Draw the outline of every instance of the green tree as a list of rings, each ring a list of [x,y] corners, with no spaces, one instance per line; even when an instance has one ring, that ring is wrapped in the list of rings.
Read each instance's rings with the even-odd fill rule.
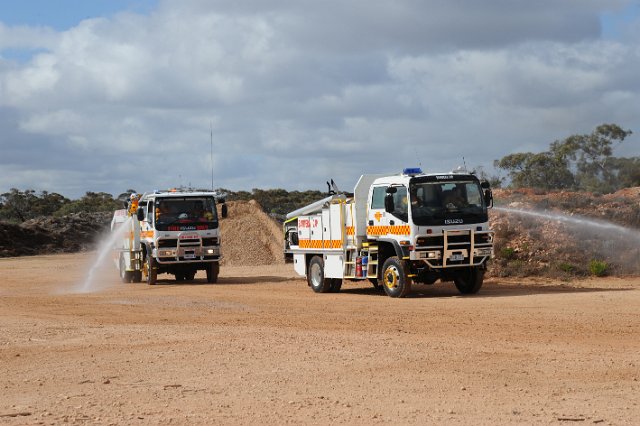
[[[556,141],[550,144],[550,150],[540,153],[514,153],[494,162],[494,167],[507,171],[510,178],[512,187],[532,187],[544,189],[577,189],[602,192],[611,192],[628,185],[633,185],[639,175],[637,159],[616,158],[612,156],[614,148],[623,142],[632,132],[614,124],[601,124],[591,134],[573,135],[561,141]]]
[[[521,153],[511,154],[493,163],[496,167],[507,171],[511,181],[511,186],[518,188],[521,187],[533,187],[543,189],[564,189],[574,187],[574,178],[568,167],[568,164],[565,158],[559,157],[547,152],[537,154],[531,153]]]
[[[110,212],[122,208],[122,203],[116,199],[113,198],[112,195],[104,192],[87,192],[84,196],[65,205],[55,214],[60,215],[64,215],[72,213],[87,212]]]
[[[1,195],[2,203],[2,209],[0,212],[0,216],[4,220],[18,222],[23,222],[34,217],[32,206],[37,202],[37,197],[34,190],[30,189],[23,191],[16,188],[11,188],[10,191]]]

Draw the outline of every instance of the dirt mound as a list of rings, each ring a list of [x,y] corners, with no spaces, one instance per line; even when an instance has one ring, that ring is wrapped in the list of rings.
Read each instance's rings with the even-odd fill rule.
[[[0,257],[7,257],[42,254],[85,251],[93,249],[97,238],[108,229],[111,218],[111,213],[78,213],[60,217],[47,217],[29,220],[19,225],[4,223],[0,223]]]
[[[227,203],[229,212],[228,217],[220,221],[220,227],[222,238],[222,248],[223,258],[222,265],[237,266],[263,265],[270,264],[284,264],[282,231],[279,224],[265,213],[257,202],[253,201],[231,201]]]

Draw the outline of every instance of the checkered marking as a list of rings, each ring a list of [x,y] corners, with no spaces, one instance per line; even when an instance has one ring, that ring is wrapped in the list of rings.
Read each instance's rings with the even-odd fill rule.
[[[390,235],[388,234],[397,235],[410,235],[410,225],[400,225],[396,226],[367,226],[367,235]]]
[[[342,240],[310,240],[306,239],[299,241],[299,247],[303,249],[338,249],[342,248]]]

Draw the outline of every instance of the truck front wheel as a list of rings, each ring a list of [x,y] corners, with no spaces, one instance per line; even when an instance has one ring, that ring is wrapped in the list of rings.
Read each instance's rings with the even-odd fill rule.
[[[332,280],[324,278],[324,264],[322,258],[319,256],[314,256],[311,260],[308,267],[307,276],[308,283],[315,293],[326,293],[330,291],[332,287]]]
[[[157,272],[155,259],[151,256],[147,255],[146,263],[147,275],[147,284],[150,285],[155,285],[157,281]]]
[[[397,256],[391,256],[384,263],[382,273],[382,283],[385,293],[390,297],[404,297],[411,291],[411,282],[410,278],[406,276],[405,268],[403,262],[399,260]]]
[[[119,264],[119,269],[121,281],[124,283],[129,283],[133,281],[133,279],[132,272],[126,270],[126,262],[123,254],[120,255]]]
[[[216,283],[218,278],[219,272],[219,263],[215,262],[209,264],[206,270],[207,282],[210,283]]]
[[[454,282],[456,287],[461,294],[474,294],[478,292],[483,285],[484,271],[478,268],[465,268],[459,271],[458,271],[454,278]]]

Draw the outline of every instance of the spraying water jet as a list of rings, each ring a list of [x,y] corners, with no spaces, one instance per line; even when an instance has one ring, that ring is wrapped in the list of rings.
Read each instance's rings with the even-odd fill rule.
[[[532,218],[541,221],[549,221],[563,224],[569,232],[575,239],[577,243],[570,247],[564,253],[575,260],[579,260],[581,255],[583,261],[604,260],[619,273],[628,274],[635,274],[640,273],[640,230],[623,226],[603,220],[588,218],[583,216],[566,214],[557,212],[529,210],[505,207],[493,207],[496,211],[508,214]],[[571,253],[572,248],[578,250]],[[585,259],[585,255],[590,257]],[[559,234],[558,239],[562,238]]]

